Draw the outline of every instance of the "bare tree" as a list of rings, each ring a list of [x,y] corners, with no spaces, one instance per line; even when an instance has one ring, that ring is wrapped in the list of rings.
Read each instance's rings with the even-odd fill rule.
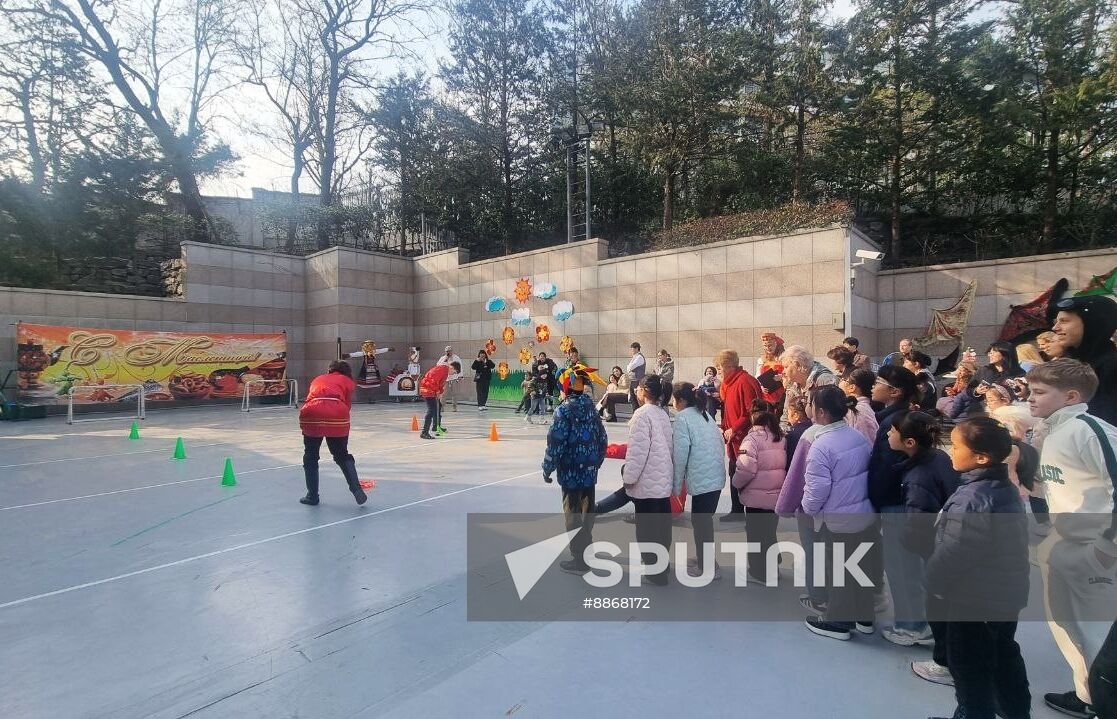
[[[104,112],[103,84],[93,78],[85,61],[73,48],[71,35],[56,25],[39,19],[7,15],[0,18],[4,40],[0,42],[0,135],[9,159],[5,163],[13,174],[27,173],[35,191],[43,192],[59,178],[64,160],[70,150],[93,144],[112,115]]]
[[[323,61],[324,89],[315,126],[316,165],[312,170],[319,187],[320,205],[334,205],[339,192],[343,189],[346,175],[359,165],[372,143],[363,112],[356,98],[357,92],[370,86],[369,63],[395,55],[406,45],[405,30],[409,28],[413,31],[412,18],[427,6],[417,0],[292,0],[297,11],[315,30]],[[319,232],[319,245],[323,247],[329,244],[324,226]]]
[[[4,13],[56,23],[74,33],[77,49],[103,68],[127,107],[141,119],[156,139],[181,192],[184,209],[193,222],[192,235],[200,239],[214,239],[215,231],[202,201],[198,183],[197,158],[204,148],[206,131],[215,101],[226,88],[225,72],[232,47],[234,14],[232,0],[157,0],[125,6],[112,0],[33,0],[29,3],[4,7]]]
[[[300,202],[300,181],[308,165],[307,152],[312,149],[318,135],[321,104],[324,94],[324,60],[316,34],[289,0],[252,0],[246,4],[246,29],[240,34],[237,44],[238,56],[249,84],[259,88],[278,115],[284,133],[277,139],[271,129],[254,124],[250,129],[274,144],[280,144],[291,160],[290,192],[293,206]],[[299,213],[292,211],[287,226],[287,251],[294,251]]]

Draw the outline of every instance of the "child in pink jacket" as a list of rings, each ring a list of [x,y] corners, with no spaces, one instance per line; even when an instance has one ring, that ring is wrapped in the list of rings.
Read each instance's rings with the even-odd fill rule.
[[[758,399],[753,402],[750,418],[751,427],[743,442],[732,481],[733,487],[740,491],[740,500],[745,507],[746,529],[749,540],[760,544],[761,554],[751,562],[748,570],[749,578],[759,583],[768,582],[767,561],[768,548],[775,544],[778,519],[775,509],[786,475],[787,461],[784,435],[773,407],[765,401]]]

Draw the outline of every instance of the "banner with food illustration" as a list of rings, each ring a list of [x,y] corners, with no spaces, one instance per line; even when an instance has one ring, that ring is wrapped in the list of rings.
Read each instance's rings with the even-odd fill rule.
[[[242,398],[245,385],[254,380],[284,380],[286,371],[286,334],[242,334],[108,330],[18,323],[17,331],[18,402],[25,405],[63,403],[72,388],[75,403],[104,403],[130,399],[139,391],[121,385],[144,385],[146,403]],[[251,395],[284,395],[288,392],[284,382],[250,384]]]

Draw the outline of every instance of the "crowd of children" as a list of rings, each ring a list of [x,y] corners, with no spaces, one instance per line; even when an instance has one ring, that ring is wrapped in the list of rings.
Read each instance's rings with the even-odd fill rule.
[[[637,541],[669,546],[672,526],[649,515],[670,513],[670,497],[685,491],[690,497],[695,552],[686,573],[715,580],[722,576],[713,551],[713,515],[728,479],[732,509],[722,522],[742,521],[749,540],[761,545],[761,559],[746,566],[749,582],[778,584],[777,562],[767,559],[780,516],[794,516],[803,547],[871,546],[865,566],[873,584],[817,582],[807,551],[806,591],[800,598],[812,634],[843,640],[876,632],[876,615],[891,605],[893,621],[881,634],[896,645],[932,647],[931,659],[911,662],[918,677],[955,687],[956,719],[1020,719],[1031,716],[1031,696],[1024,656],[1015,638],[1018,618],[1029,599],[1029,522],[1042,540],[1037,551],[1050,630],[1073,675],[1074,689],[1044,694],[1046,705],[1071,717],[1117,717],[1117,580],[1117,523],[1114,500],[1117,472],[1117,431],[1105,414],[1117,407],[1117,349],[1110,338],[1117,327],[1117,305],[1077,297],[1064,306],[1043,354],[1027,350],[1027,373],[1010,342],[990,346],[987,366],[964,365],[941,399],[929,369],[932,360],[911,346],[873,370],[858,358],[856,339],[829,352],[835,370],[822,366],[803,346],[786,347],[769,335],[757,370],[779,378],[781,392],[764,388],[729,349],[719,353],[699,385],[669,382],[650,372],[634,383],[636,400],[620,489],[594,507],[592,488],[606,452],[600,415],[578,390],[567,394],[549,432],[545,476],[557,472],[569,525],[585,529],[563,569],[578,573],[588,571],[580,553],[590,542],[591,515],[634,503]],[[709,395],[714,385],[722,420],[715,424]],[[658,569],[645,583],[667,584],[669,571]],[[955,417],[947,445],[941,435]],[[1114,384],[1098,384],[1102,373]]]
[[[872,367],[853,337],[827,352],[832,368],[771,333],[765,334],[756,376],[743,369],[736,351],[722,350],[697,384],[672,381],[675,365],[665,351],[649,369],[636,342],[627,368],[613,367],[602,400],[595,405],[589,387],[598,377],[573,352],[564,371],[540,352],[523,384],[527,421],[546,420],[547,400],[562,390],[548,433],[543,469],[546,482],[559,481],[568,529],[578,529],[562,569],[584,574],[595,516],[633,503],[636,540],[665,547],[671,543],[671,498],[689,495],[695,552],[686,570],[691,577],[722,578],[714,553],[714,515],[728,480],[731,510],[720,521],[741,522],[750,542],[760,544],[760,559],[745,566],[748,581],[771,586],[779,583],[778,557],[768,558],[781,516],[793,517],[802,547],[823,546],[828,557],[843,546],[870,546],[865,567],[873,585],[831,582],[830,570],[814,572],[815,553],[806,551],[806,590],[799,598],[811,634],[841,640],[876,632],[877,616],[891,605],[892,623],[880,633],[894,645],[932,647],[932,658],[910,663],[917,677],[955,687],[956,719],[1022,719],[1031,715],[1031,696],[1024,656],[1015,638],[1018,616],[1029,601],[1029,524],[1043,538],[1036,550],[1050,630],[1073,675],[1073,689],[1044,694],[1046,704],[1067,716],[1117,718],[1117,432],[1117,305],[1105,297],[1061,300],[1053,330],[1022,351],[1007,341],[992,344],[983,368],[966,355],[941,397],[927,356],[906,339],[881,367]],[[312,382],[299,418],[304,438],[305,505],[318,505],[318,454],[324,440],[359,505],[367,500],[347,447],[354,382],[349,364],[339,360]],[[616,406],[628,402],[633,408],[620,488],[598,502],[596,484],[608,440],[602,418],[616,422]],[[446,356],[423,376],[418,387],[427,407],[420,437],[430,439],[443,429],[440,408],[451,378],[461,375],[461,361],[447,348]],[[473,364],[479,405],[484,406],[492,363],[483,352]],[[657,569],[642,578],[651,585],[668,584],[669,569]],[[941,437],[952,422],[948,445]]]

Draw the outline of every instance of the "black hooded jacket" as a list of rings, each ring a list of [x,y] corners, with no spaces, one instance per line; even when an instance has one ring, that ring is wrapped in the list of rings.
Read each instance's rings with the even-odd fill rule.
[[[1117,424],[1117,349],[1112,338],[1117,329],[1117,303],[1104,296],[1089,296],[1070,299],[1072,306],[1061,310],[1076,314],[1082,318],[1084,329],[1082,343],[1077,347],[1068,349],[1069,356],[1089,364],[1098,376],[1099,386],[1094,398],[1089,402],[1089,413],[1111,424]]]

